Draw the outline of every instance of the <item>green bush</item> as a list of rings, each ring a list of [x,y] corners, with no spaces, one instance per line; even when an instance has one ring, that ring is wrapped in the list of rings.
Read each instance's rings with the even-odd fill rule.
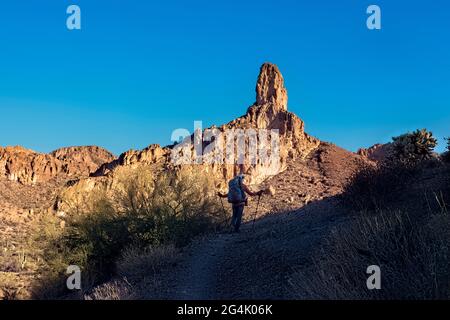
[[[47,287],[49,282],[57,285],[50,290],[59,293],[65,287],[61,275],[69,265],[78,265],[82,270],[84,285],[88,288],[115,275],[115,263],[125,250],[130,247],[145,250],[146,248],[172,244],[178,247],[186,245],[194,236],[213,230],[224,220],[223,213],[214,194],[213,182],[206,175],[187,170],[162,173],[154,180],[152,173],[140,168],[116,178],[113,189],[108,193],[96,194],[87,211],[69,213],[65,228],[60,232],[47,237],[41,237],[40,241],[45,243],[47,277],[42,284]]]
[[[431,158],[433,154],[433,151],[437,144],[437,140],[433,136],[432,132],[428,131],[425,129],[421,129],[413,132],[404,134],[397,137],[392,137],[393,141],[391,147],[389,157],[392,160],[401,162],[407,165],[416,163],[423,160]]]

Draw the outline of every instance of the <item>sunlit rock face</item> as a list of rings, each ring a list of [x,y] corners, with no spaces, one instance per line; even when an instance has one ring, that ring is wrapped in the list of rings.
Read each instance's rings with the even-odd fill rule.
[[[276,108],[275,112],[282,111],[287,111],[287,104],[288,100],[287,91],[284,85],[284,80],[277,66],[269,63],[264,63],[261,68],[259,76],[257,81],[256,90],[256,105],[260,105],[271,104]]]
[[[389,142],[388,144],[376,144],[368,148],[360,148],[356,153],[370,160],[376,162],[381,162],[385,160],[389,153],[392,146]]]
[[[8,147],[4,148],[0,147],[0,179],[5,179],[27,185],[32,185],[58,178],[64,179],[77,178],[87,176],[105,162],[111,161],[115,158],[110,152],[98,147],[72,147],[59,149],[49,154],[38,153],[21,147]]]

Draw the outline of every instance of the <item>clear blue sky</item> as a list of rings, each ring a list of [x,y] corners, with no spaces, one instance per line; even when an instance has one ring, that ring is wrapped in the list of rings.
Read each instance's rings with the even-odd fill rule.
[[[192,129],[194,120],[202,120],[206,126],[224,123],[243,114],[255,99],[254,87],[260,65],[266,61],[276,63],[284,75],[289,95],[289,109],[305,120],[307,132],[351,150],[389,140],[391,136],[422,127],[432,130],[439,139],[450,134],[450,2],[444,0],[422,1],[363,0],[267,1],[202,0],[178,1],[50,0],[2,1],[0,8],[0,145],[20,145],[43,152],[70,145],[100,145],[118,154],[130,148],[140,149],[152,143],[169,144],[172,130],[179,128]],[[376,3],[382,8],[382,31],[369,31],[366,27],[366,7]],[[68,31],[66,27],[66,9],[69,4],[78,4],[82,11],[82,31]]]

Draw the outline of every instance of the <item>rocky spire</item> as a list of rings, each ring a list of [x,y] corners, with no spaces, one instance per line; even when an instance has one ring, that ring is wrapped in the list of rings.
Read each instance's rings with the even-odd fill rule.
[[[256,105],[273,104],[277,112],[278,111],[287,111],[287,103],[288,99],[287,95],[287,91],[284,85],[284,80],[278,68],[275,64],[268,63],[264,63],[261,67],[256,87]]]

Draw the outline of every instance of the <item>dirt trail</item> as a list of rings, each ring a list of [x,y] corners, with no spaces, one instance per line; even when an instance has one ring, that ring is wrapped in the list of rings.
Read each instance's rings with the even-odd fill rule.
[[[171,280],[171,288],[167,294],[168,299],[190,300],[205,299],[290,299],[291,291],[288,281],[294,269],[298,272],[310,265],[312,255],[332,229],[347,219],[338,211],[335,199],[329,199],[310,204],[300,210],[265,217],[257,222],[254,229],[251,223],[244,224],[240,234],[214,234],[204,239],[199,239],[184,252],[182,260],[174,272],[175,276]]]
[[[294,271],[302,273],[312,267],[312,258],[333,228],[337,228],[348,219],[346,214],[342,214],[336,195],[340,194],[349,177],[361,165],[362,159],[354,154],[328,143],[321,143],[318,149],[305,158],[289,162],[288,167],[285,171],[273,177],[257,188],[262,189],[272,184],[277,190],[277,197],[263,197],[260,202],[258,220],[253,231],[252,223],[243,224],[240,234],[213,234],[204,239],[199,239],[183,250],[181,260],[175,267],[165,270],[158,280],[161,284],[156,293],[144,288],[144,298],[183,299],[286,299],[292,298],[292,290],[289,284],[290,277]],[[244,216],[251,220],[256,208],[256,201],[251,199],[250,204],[245,210]],[[296,292],[295,297],[302,297],[302,293]]]
[[[229,234],[219,234],[205,240],[194,246],[187,254],[187,259],[181,267],[178,274],[176,288],[175,286],[173,299],[201,300],[214,299],[218,298],[215,288],[217,284],[217,271],[223,258],[224,252],[233,245],[236,238]]]

